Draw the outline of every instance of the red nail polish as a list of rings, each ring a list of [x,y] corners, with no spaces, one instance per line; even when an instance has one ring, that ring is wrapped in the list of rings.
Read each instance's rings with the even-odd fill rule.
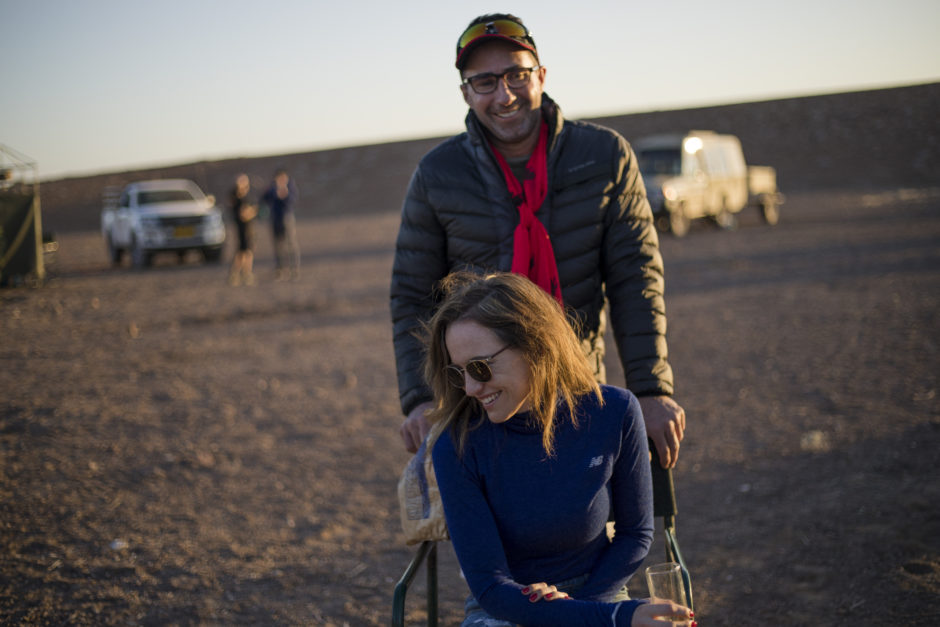
[[[538,599],[538,595],[537,594],[533,594],[529,597],[530,601],[535,601]]]
[[[695,615],[693,611],[690,611],[689,613],[689,617],[692,618],[694,618]]]
[[[553,594],[555,593],[547,593],[545,596],[546,599],[549,599],[553,598]]]
[[[530,590],[530,589],[528,586],[524,588],[523,587],[522,592],[524,594],[529,594]]]
[[[697,622],[693,621],[691,624],[691,627],[697,627]]]

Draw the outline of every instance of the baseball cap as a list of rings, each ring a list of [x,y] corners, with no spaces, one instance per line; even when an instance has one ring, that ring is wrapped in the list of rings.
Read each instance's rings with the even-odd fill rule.
[[[501,16],[487,21],[485,17],[478,18],[463,33],[458,40],[456,52],[456,68],[462,69],[471,51],[479,45],[488,41],[497,40],[506,40],[533,53],[538,61],[538,55],[535,43],[529,30],[519,21]]]

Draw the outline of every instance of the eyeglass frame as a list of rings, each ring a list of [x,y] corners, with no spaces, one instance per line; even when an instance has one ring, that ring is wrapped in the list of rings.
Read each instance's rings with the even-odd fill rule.
[[[493,374],[491,366],[492,360],[511,346],[510,344],[506,344],[505,346],[489,356],[470,360],[464,367],[459,366],[453,363],[449,364],[445,367],[445,375],[449,382],[452,386],[462,390],[466,390],[466,376],[468,375],[475,381],[479,383],[486,383],[492,380]],[[478,377],[468,370],[474,364],[482,364],[486,369],[487,376],[483,378]],[[454,372],[460,376],[460,383],[458,386],[455,379],[451,378],[449,372]]]
[[[461,79],[461,84],[469,86],[473,92],[479,95],[487,95],[495,92],[498,88],[500,81],[504,82],[508,89],[520,89],[526,86],[531,80],[533,73],[542,67],[541,65],[537,65],[530,67],[515,67],[508,69],[501,73],[495,73],[485,72]],[[492,90],[483,92],[478,91],[471,81],[481,78],[495,78],[496,82]],[[514,72],[527,72],[528,76],[524,83],[517,86],[510,85],[507,75]]]

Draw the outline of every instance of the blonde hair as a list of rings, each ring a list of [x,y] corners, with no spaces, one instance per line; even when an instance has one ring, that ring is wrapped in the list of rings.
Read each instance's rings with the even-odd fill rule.
[[[520,353],[529,368],[531,416],[541,427],[543,447],[549,456],[553,453],[557,406],[562,399],[567,405],[572,422],[577,426],[576,405],[581,396],[591,393],[602,403],[601,392],[569,319],[557,301],[522,275],[507,273],[480,275],[458,271],[441,281],[443,301],[426,327],[425,378],[434,394],[435,408],[428,414],[431,422],[443,420],[456,436],[458,451],[462,452],[470,429],[478,425],[482,412],[479,402],[448,382],[445,369],[451,362],[444,339],[448,325],[458,321],[472,321],[492,331],[506,344]]]

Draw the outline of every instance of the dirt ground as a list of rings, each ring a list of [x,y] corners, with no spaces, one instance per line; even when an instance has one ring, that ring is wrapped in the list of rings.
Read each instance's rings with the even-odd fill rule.
[[[11,625],[383,625],[389,622],[392,589],[413,551],[402,543],[394,485],[408,457],[397,436],[399,416],[386,296],[398,215],[317,218],[301,223],[304,266],[298,282],[274,282],[268,238],[260,237],[257,286],[227,286],[227,267],[159,257],[153,269],[109,268],[99,234],[62,233],[45,288],[0,289],[0,623]],[[692,575],[699,625],[935,625],[940,618],[940,496],[936,466],[940,445],[938,313],[940,309],[940,189],[870,192],[833,191],[790,195],[778,227],[766,227],[748,213],[733,233],[698,224],[684,240],[663,236],[671,357],[689,426],[676,471],[679,541]],[[441,548],[442,625],[456,625],[466,590],[449,546]],[[418,587],[407,605],[410,625],[426,618]],[[611,382],[623,382],[620,368],[610,359]],[[663,561],[659,538],[648,561]],[[641,576],[633,578],[634,593],[645,593]]]

